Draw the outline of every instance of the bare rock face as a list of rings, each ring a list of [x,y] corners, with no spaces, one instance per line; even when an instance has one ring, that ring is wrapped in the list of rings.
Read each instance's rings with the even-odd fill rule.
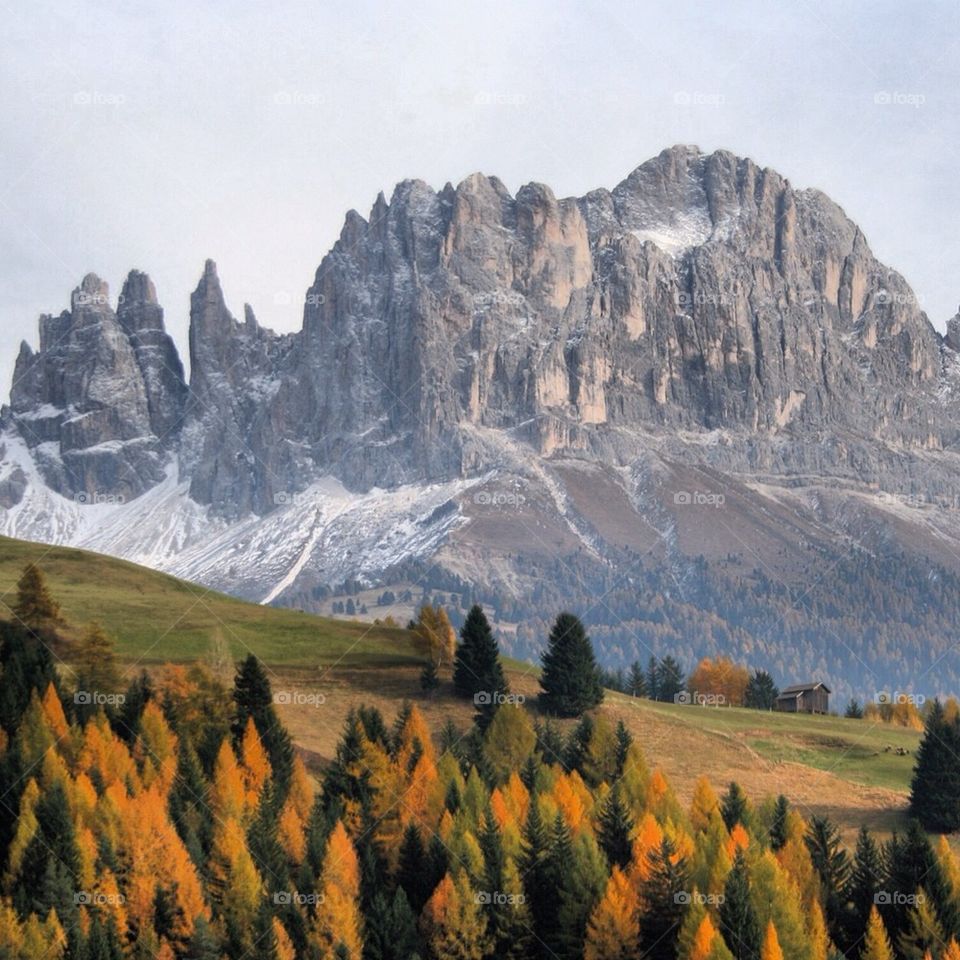
[[[180,456],[181,473],[190,479],[190,495],[199,502],[212,504],[221,515],[236,518],[255,509],[269,509],[276,476],[272,466],[281,437],[270,427],[273,402],[283,378],[284,360],[292,338],[278,337],[258,325],[252,309],[246,305],[244,323],[237,321],[227,309],[214,262],[208,259],[200,283],[191,298],[190,350],[191,377]]]
[[[147,321],[135,332],[132,313],[129,328],[111,308],[107,284],[89,273],[71,296],[71,308],[56,317],[47,315],[40,318],[40,344],[38,353],[23,343],[15,368],[10,416],[33,453],[49,485],[63,494],[85,500],[98,498],[121,499],[133,498],[163,479],[165,452],[177,439],[168,432],[159,437],[154,425],[164,421],[160,409],[177,404],[177,394],[169,395],[167,384],[157,384],[144,350]],[[158,343],[163,336],[161,311],[149,320],[149,328]],[[160,392],[164,397],[154,417],[151,402]],[[171,384],[176,380],[175,371],[162,374]],[[175,422],[180,412],[168,411],[167,416]]]
[[[248,306],[241,322],[228,311],[213,261],[208,261],[191,302],[189,391],[148,277],[131,272],[115,315],[98,278],[86,277],[67,313],[42,319],[40,352],[22,347],[12,398],[12,416],[56,489],[73,492],[119,483],[132,495],[157,481],[163,457],[175,453],[192,498],[228,518],[269,512],[282,497],[331,472],[355,489],[473,476],[496,466],[506,443],[526,445],[532,457],[570,456],[627,467],[654,446],[676,460],[703,463],[727,472],[784,479],[811,474],[901,492],[954,492],[955,472],[937,453],[957,440],[952,360],[960,344],[955,320],[945,341],[933,330],[904,279],[875,260],[862,234],[837,205],[816,190],[795,190],[781,175],[723,151],[707,155],[680,145],[640,166],[615,188],[560,200],[543,184],[526,184],[514,197],[498,179],[477,174],[437,192],[420,181],[405,181],[376,201],[367,220],[352,210],[305,297],[303,331],[282,337],[260,327]]]
[[[182,425],[187,392],[183,368],[175,344],[165,331],[162,308],[158,303],[154,285],[145,273],[134,270],[128,276],[122,290],[117,311],[117,319],[130,340],[143,379],[152,431],[162,443],[170,444],[175,439]]]

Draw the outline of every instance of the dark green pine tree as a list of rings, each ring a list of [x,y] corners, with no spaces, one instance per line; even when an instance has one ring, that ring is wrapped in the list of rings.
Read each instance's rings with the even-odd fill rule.
[[[761,946],[761,931],[759,922],[751,902],[749,876],[742,849],[738,850],[732,867],[725,884],[722,902],[719,909],[720,932],[736,960],[758,960]]]
[[[642,901],[645,905],[645,910],[641,918],[641,940],[644,957],[650,960],[675,960],[681,922],[691,895],[688,866],[684,858],[677,858],[675,845],[666,836],[658,847],[648,853],[649,873],[642,886]]]
[[[0,671],[4,680],[0,684],[0,726],[11,736],[15,731],[34,691],[41,697],[51,683],[61,695],[59,682],[53,657],[47,645],[22,626],[6,621],[0,621]]]
[[[630,734],[622,720],[619,719],[616,730],[616,739],[617,743],[616,754],[616,773],[617,777],[622,776],[630,748],[633,742],[633,738]]]
[[[364,929],[363,960],[409,960],[423,954],[418,935],[416,918],[402,887],[398,887],[391,899],[383,892],[377,893],[365,918]]]
[[[473,698],[480,693],[495,694],[508,692],[499,658],[499,648],[489,623],[481,607],[475,603],[471,608],[461,629],[454,662],[453,681],[457,693],[464,697]]]
[[[673,657],[669,655],[663,658],[657,667],[657,680],[656,684],[657,692],[657,699],[663,702],[672,702],[678,693],[684,691],[685,683],[684,672],[678,661]]]
[[[536,798],[532,797],[522,835],[522,846],[518,866],[532,923],[534,935],[533,951],[536,957],[545,958],[550,956],[547,945],[555,919],[555,892],[550,889],[551,876],[550,863],[551,834],[542,819]]]
[[[276,714],[269,680],[260,662],[255,655],[251,654],[242,662],[235,678],[233,697],[235,710],[232,731],[236,742],[240,743],[248,718],[252,717],[270,760],[276,790],[275,799],[281,806],[286,797],[286,789],[292,769],[293,747],[289,735]]]
[[[774,709],[779,692],[772,676],[765,670],[756,670],[750,678],[747,685],[744,698],[744,705],[749,708],[769,711]]]
[[[78,891],[80,856],[76,842],[74,826],[66,795],[61,785],[55,785],[41,794],[36,807],[37,828],[25,851],[20,872],[13,888],[13,902],[22,916],[33,911],[44,918],[51,909],[55,910],[67,926],[75,912],[74,896]],[[71,918],[65,915],[69,907]]]
[[[484,813],[478,840],[483,859],[483,891],[491,895],[502,893],[505,887],[504,880],[505,854],[499,829],[489,804]],[[505,954],[510,945],[504,940],[505,923],[508,911],[492,896],[487,899],[485,910],[488,922],[488,933],[494,942],[493,956],[501,956]]]
[[[362,808],[368,806],[372,797],[372,789],[369,782],[369,771],[363,766],[362,733],[360,722],[356,711],[350,710],[344,723],[344,728],[336,748],[334,758],[324,774],[322,795],[324,803],[329,814],[334,806],[344,807],[348,801],[353,801]]]
[[[592,646],[582,623],[575,615],[564,612],[558,616],[551,631],[547,648],[542,657],[543,668],[540,681],[541,690],[540,703],[547,712],[566,717],[578,716],[600,704],[603,699],[603,692]]]
[[[124,700],[118,712],[114,727],[115,731],[120,738],[130,746],[134,743],[139,733],[140,719],[144,708],[154,695],[153,683],[146,671],[142,671],[140,675],[131,681],[124,695]]]
[[[738,823],[746,826],[746,820],[749,819],[747,798],[739,784],[735,782],[731,782],[721,801],[721,813],[724,823],[729,831]]]
[[[787,833],[789,805],[787,798],[781,794],[777,799],[774,810],[772,823],[769,832],[771,848],[775,853],[781,850],[786,844],[788,837]]]
[[[658,664],[655,656],[651,655],[648,661],[646,672],[646,696],[652,700],[659,700],[658,684],[659,678]]]
[[[287,857],[278,839],[278,821],[275,811],[276,807],[272,796],[273,784],[268,784],[258,806],[256,814],[247,831],[247,845],[252,858],[270,894],[291,889]]]
[[[924,734],[919,746],[911,786],[910,811],[929,832],[950,833],[960,829],[960,720],[947,721],[940,700],[935,700],[926,721]]]
[[[601,809],[597,826],[597,837],[599,845],[606,855],[609,864],[625,868],[630,861],[632,853],[631,834],[634,825],[627,808],[622,801],[619,785],[615,785],[609,794]]]
[[[584,893],[577,884],[572,834],[562,814],[558,812],[553,823],[549,853],[547,859],[547,870],[551,917],[546,932],[545,944],[551,957],[561,960],[580,960],[582,955],[584,928],[591,905],[585,902]]]
[[[222,954],[219,941],[209,921],[200,915],[196,920],[193,932],[184,955],[185,960],[220,960]]]
[[[594,730],[594,722],[592,716],[586,715],[581,718],[570,734],[564,747],[562,762],[565,771],[569,773],[575,770],[583,774],[585,764]]]
[[[648,692],[647,677],[639,661],[634,661],[631,665],[629,669],[626,681],[626,692],[633,697],[646,697]]]
[[[918,821],[912,819],[903,838],[894,833],[885,850],[885,861],[888,871],[886,892],[898,894],[883,916],[892,943],[897,943],[909,924],[910,898],[920,888],[929,899],[947,939],[958,936],[960,929],[957,904],[951,892],[949,882],[932,847],[926,832]]]
[[[814,815],[811,819],[805,839],[805,843],[815,869],[820,879],[825,908],[825,917],[830,934],[836,943],[842,936],[843,893],[849,876],[850,864],[846,851],[842,846],[837,828],[827,817]]]
[[[419,681],[421,690],[431,699],[435,692],[440,686],[441,682],[437,664],[431,656],[421,671]]]
[[[541,756],[545,764],[550,765],[557,763],[563,763],[565,748],[564,740],[554,723],[548,719],[545,723],[535,722],[535,730],[537,738],[536,745],[536,750]]]
[[[179,743],[177,773],[170,792],[168,804],[172,821],[197,868],[205,870],[213,834],[213,817],[208,800],[208,789],[198,757],[189,739],[185,737]]]
[[[84,958],[88,960],[123,960],[123,951],[114,920],[112,916],[104,924],[98,911],[94,910],[89,913],[90,919],[89,931],[86,938]]]
[[[886,872],[881,851],[867,829],[862,826],[859,832],[851,870],[844,893],[845,908],[842,939],[837,941],[844,953],[854,957],[860,953],[870,913],[876,902],[877,895],[883,888]]]

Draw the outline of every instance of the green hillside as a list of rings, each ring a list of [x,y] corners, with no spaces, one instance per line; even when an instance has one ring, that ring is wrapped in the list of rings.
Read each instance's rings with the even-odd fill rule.
[[[42,568],[68,622],[67,637],[75,636],[89,621],[99,620],[116,642],[119,655],[146,661],[188,660],[206,655],[217,634],[227,643],[234,658],[251,651],[270,663],[300,665],[411,663],[417,660],[404,630],[318,617],[297,611],[248,603],[137,565],[98,554],[0,537],[0,615],[9,617],[16,595],[16,584],[26,563],[32,561]]]

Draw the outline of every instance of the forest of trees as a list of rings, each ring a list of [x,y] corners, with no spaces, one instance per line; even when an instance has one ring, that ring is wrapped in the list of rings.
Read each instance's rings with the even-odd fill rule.
[[[94,627],[79,641],[69,683],[60,673],[50,648],[60,613],[41,582],[24,577],[17,609],[22,623],[0,623],[0,958],[75,960],[261,958],[272,960],[494,960],[832,960],[960,960],[960,866],[944,837],[933,844],[917,821],[882,844],[863,829],[853,850],[843,848],[835,825],[776,798],[748,798],[735,782],[718,792],[702,777],[684,805],[660,770],[648,769],[642,744],[596,709],[594,683],[544,685],[545,705],[560,717],[586,710],[570,724],[512,703],[479,608],[452,648],[445,633],[440,654],[459,666],[459,695],[476,698],[481,682],[504,693],[465,730],[448,723],[435,738],[417,705],[407,704],[392,721],[359,703],[346,719],[333,759],[314,782],[275,712],[269,676],[253,655],[240,662],[229,690],[203,664],[170,665],[136,677],[121,694],[109,641]],[[550,643],[555,665],[590,662],[589,640],[576,618],[560,615]],[[927,733],[938,738],[954,719],[935,716]],[[942,769],[933,749],[917,777]]]
[[[868,551],[839,543],[834,552],[811,548],[807,574],[791,586],[736,557],[716,561],[678,556],[666,567],[625,549],[607,567],[580,553],[538,564],[530,559],[524,570],[537,586],[527,594],[482,592],[439,568],[410,561],[387,574],[392,582],[422,583],[421,592],[457,599],[464,611],[473,603],[482,602],[493,621],[517,624],[516,634],[502,633],[503,652],[514,658],[537,663],[554,611],[568,607],[581,611],[600,663],[606,670],[629,670],[631,663],[670,655],[689,667],[702,657],[726,656],[779,677],[784,685],[816,677],[829,680],[838,704],[855,697],[862,702],[880,690],[912,690],[918,676],[929,686],[919,693],[944,696],[960,687],[960,662],[950,655],[956,623],[960,621],[960,576],[927,558],[879,549]],[[457,626],[459,611],[451,610],[451,618]],[[931,662],[939,664],[935,674],[928,671]],[[829,568],[830,577],[815,575]]]

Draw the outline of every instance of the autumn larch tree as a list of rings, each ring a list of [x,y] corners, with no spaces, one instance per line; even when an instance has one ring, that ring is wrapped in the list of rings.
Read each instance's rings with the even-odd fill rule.
[[[558,616],[551,631],[547,648],[542,657],[543,668],[540,681],[541,688],[540,703],[547,712],[566,717],[577,716],[599,705],[603,699],[603,691],[592,645],[580,620],[573,614],[565,612]]]

